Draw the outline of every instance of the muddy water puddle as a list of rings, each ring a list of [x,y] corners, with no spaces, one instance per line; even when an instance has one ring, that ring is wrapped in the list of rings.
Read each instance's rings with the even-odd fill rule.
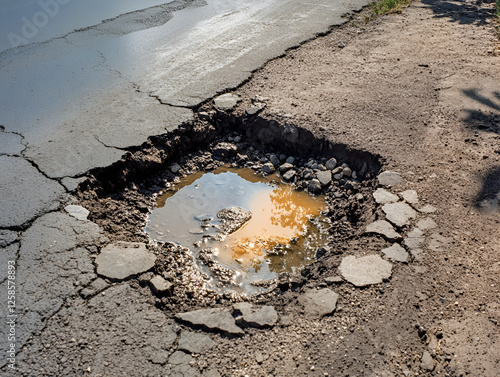
[[[197,172],[186,177],[168,191],[158,196],[157,206],[149,216],[146,231],[154,240],[179,244],[192,250],[199,268],[209,276],[209,283],[216,291],[233,290],[239,293],[254,294],[264,289],[265,282],[275,278],[282,272],[298,273],[301,267],[314,261],[316,250],[328,242],[328,220],[322,216],[321,211],[326,208],[324,196],[313,197],[305,192],[300,192],[280,181],[280,177],[276,175],[264,177],[255,174],[252,169],[222,167],[210,173]]]

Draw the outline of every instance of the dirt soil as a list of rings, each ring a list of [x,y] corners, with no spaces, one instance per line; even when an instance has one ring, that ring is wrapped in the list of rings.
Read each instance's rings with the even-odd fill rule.
[[[268,63],[233,93],[242,98],[235,110],[221,113],[219,119],[247,119],[250,128],[252,119],[300,127],[321,139],[380,157],[382,169],[398,172],[404,180],[389,189],[395,194],[415,189],[419,199],[416,209],[429,204],[437,209],[430,215],[421,210],[417,219],[432,218],[438,226],[426,231],[421,245],[406,263],[393,262],[392,278],[364,288],[328,278],[339,274],[337,267],[346,255],[360,256],[378,253],[392,244],[379,236],[362,232],[366,224],[384,216],[371,195],[376,182],[370,175],[357,192],[344,187],[346,194],[331,211],[336,233],[348,232],[317,261],[304,269],[299,277],[284,277],[255,302],[275,306],[280,322],[270,329],[247,329],[244,337],[230,338],[210,333],[214,348],[192,358],[176,351],[184,361],[174,364],[164,355],[144,364],[138,356],[144,347],[150,350],[163,341],[159,332],[169,330],[174,352],[177,334],[188,329],[173,320],[177,312],[206,307],[226,307],[241,299],[198,290],[203,279],[184,249],[159,245],[156,252],[163,255],[154,270],[160,274],[173,276],[175,294],[171,297],[155,298],[141,278],[117,284],[87,301],[84,296],[71,299],[44,332],[39,354],[28,357],[25,375],[79,375],[256,376],[453,376],[497,376],[500,365],[500,77],[500,59],[493,20],[494,1],[416,1],[401,13],[389,15],[367,23],[362,22],[370,10],[365,10],[348,22]],[[145,241],[141,228],[152,200],[151,194],[176,178],[170,171],[164,176],[155,177],[142,188],[131,185],[117,196],[83,192],[79,202],[91,211],[90,219],[103,227],[110,240]],[[304,289],[328,286],[340,295],[335,313],[322,318],[310,317],[297,302]],[[158,162],[165,153],[152,144],[127,156],[128,161],[143,159],[134,169],[143,170]],[[105,328],[120,325],[128,315],[143,332],[128,335],[125,327],[115,334]],[[103,363],[100,373],[85,367],[94,361],[96,344],[100,354],[115,355]],[[350,203],[358,191],[365,205],[353,223]],[[216,114],[211,101],[200,109],[200,119]],[[203,154],[179,161],[184,169],[193,165]],[[135,303],[142,316],[127,305],[120,314],[120,299]],[[195,142],[207,146],[204,127],[200,128]],[[201,167],[217,166],[210,157]],[[159,316],[152,306],[162,309],[166,317]],[[210,142],[218,139],[211,127]],[[98,318],[85,326],[85,317]],[[182,138],[181,131],[172,139],[176,142]],[[73,339],[86,338],[84,345]],[[413,228],[400,229],[405,235]],[[63,356],[64,362],[52,362]],[[256,102],[264,108],[255,110]],[[329,195],[334,203],[334,189]]]

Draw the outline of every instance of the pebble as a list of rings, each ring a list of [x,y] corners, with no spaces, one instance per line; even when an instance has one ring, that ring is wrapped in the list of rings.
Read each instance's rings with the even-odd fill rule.
[[[320,193],[322,188],[321,185],[320,181],[317,179],[313,179],[309,182],[308,187],[308,191],[311,193],[316,194]]]
[[[292,169],[292,170],[287,171],[284,175],[283,173],[283,178],[287,181],[291,181],[296,175],[297,174],[295,170]]]
[[[337,164],[337,160],[334,158],[332,158],[325,162],[326,169],[331,170],[335,169],[335,168]]]
[[[179,172],[181,170],[181,166],[177,163],[173,163],[175,164],[170,165],[170,171],[175,174]]]
[[[275,167],[279,166],[280,162],[279,158],[277,158],[279,157],[275,155],[277,154],[271,154],[269,158],[269,160]]]
[[[295,158],[290,156],[290,157],[287,158],[285,162],[290,164],[294,164],[295,160]]]
[[[424,351],[422,357],[421,361],[420,368],[427,371],[432,371],[434,368],[434,361],[432,357],[428,351]]]
[[[289,163],[283,163],[279,168],[280,173],[283,174],[289,170],[293,168],[295,166]]]
[[[330,171],[320,171],[316,173],[316,176],[321,185],[321,186],[325,187],[329,185],[330,184],[332,180],[332,176]]]
[[[156,275],[149,282],[150,285],[154,293],[159,296],[163,296],[168,295],[172,293],[173,285],[173,284],[163,278],[163,277]]]
[[[352,175],[352,171],[350,167],[344,167],[342,173],[343,171],[343,176],[350,178]]]
[[[274,167],[273,163],[269,162],[267,163],[265,163],[262,168],[264,173],[269,174],[273,173],[275,171],[275,167]]]

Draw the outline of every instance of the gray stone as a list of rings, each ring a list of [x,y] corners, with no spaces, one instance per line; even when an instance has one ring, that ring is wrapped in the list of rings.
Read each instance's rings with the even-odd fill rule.
[[[181,166],[178,163],[174,163],[170,165],[170,171],[175,174],[179,172],[181,170]]]
[[[291,164],[293,165],[295,161],[295,158],[290,156],[290,157],[287,158],[285,162],[286,163]]]
[[[398,227],[401,227],[408,224],[410,220],[416,218],[417,214],[416,211],[411,208],[408,204],[401,202],[391,203],[383,205],[382,209],[386,216],[387,220]]]
[[[102,291],[108,287],[109,285],[106,281],[101,278],[97,278],[87,287],[83,289],[80,293],[82,297],[86,299],[87,298],[96,294]]]
[[[380,204],[384,204],[391,203],[399,201],[399,198],[395,195],[383,188],[378,188],[373,194],[373,196],[376,202]]]
[[[86,177],[73,178],[69,177],[65,177],[61,179],[61,184],[70,192],[74,191],[78,188],[81,183],[85,182],[88,178]]]
[[[352,177],[352,169],[349,167],[344,167],[342,173],[344,174],[342,175],[349,178]]]
[[[424,236],[423,231],[418,228],[416,228],[407,234],[407,238],[404,240],[404,244],[410,249],[414,249],[419,247],[419,245],[425,241],[425,237]]]
[[[15,242],[18,236],[16,231],[4,230],[0,229],[0,247],[5,247]]]
[[[337,160],[334,158],[330,158],[325,164],[326,169],[331,170],[335,169],[335,168],[337,164]]]
[[[297,174],[295,170],[291,169],[293,170],[289,170],[284,174],[283,175],[283,179],[285,179],[287,181],[291,181],[296,175]]]
[[[70,215],[74,217],[79,220],[86,221],[90,212],[85,208],[81,206],[77,205],[69,205],[65,207],[65,211]]]
[[[420,368],[426,371],[432,371],[434,368],[434,361],[432,357],[428,351],[424,351],[422,357],[421,361]]]
[[[219,110],[229,110],[235,107],[240,100],[241,100],[239,96],[230,93],[226,93],[217,97],[214,99],[214,103],[215,107]]]
[[[402,178],[400,174],[396,172],[388,171],[386,171],[379,174],[378,179],[378,184],[382,186],[394,186],[401,182]]]
[[[294,167],[295,166],[290,163],[283,163],[279,168],[280,173],[283,174]]]
[[[266,328],[271,327],[275,325],[278,319],[278,315],[274,307],[270,306],[254,306],[249,303],[244,302],[233,305],[234,313],[242,313],[236,317],[236,323],[240,326],[245,327]]]
[[[0,156],[0,227],[9,227],[20,226],[47,212],[57,209],[65,193],[64,187],[56,181],[48,179],[27,161],[23,158],[5,156]]]
[[[343,178],[343,174],[341,171],[340,173],[334,174],[333,173],[333,178],[336,180],[341,180]]]
[[[368,225],[366,229],[366,233],[373,233],[382,235],[386,239],[390,241],[396,241],[403,238],[400,234],[396,232],[393,226],[388,222],[384,220],[378,220]]]
[[[424,230],[433,229],[437,227],[437,226],[436,222],[431,218],[430,217],[419,220],[416,224],[416,225],[419,229]]]
[[[220,332],[227,335],[236,336],[240,336],[244,335],[244,331],[240,327],[236,326],[235,320],[228,309],[204,309],[183,313],[179,313],[174,316],[179,321],[186,323],[196,328],[200,328],[204,330]]]
[[[331,172],[327,170],[328,171],[320,171],[316,173],[316,176],[322,186],[324,187],[328,186],[331,182],[332,181],[332,177]]]
[[[274,166],[275,167],[279,166],[280,162],[280,161],[277,155],[275,154],[271,154],[269,158],[269,160]]]
[[[114,280],[122,280],[142,273],[152,268],[156,261],[156,256],[152,253],[148,251],[145,243],[123,242],[118,242],[115,244],[111,244],[102,249],[100,253],[95,260],[98,274]]]
[[[300,304],[304,306],[305,312],[310,315],[320,317],[333,313],[336,309],[336,305],[339,295],[333,291],[327,288],[323,288],[318,290],[312,289],[306,291],[306,292],[299,296],[298,300]]]
[[[371,255],[358,258],[351,256],[344,257],[339,267],[339,271],[346,280],[358,287],[362,287],[374,284],[378,284],[392,275],[392,264],[384,260],[378,255]]]
[[[393,244],[393,245],[387,248],[381,250],[382,254],[383,252],[387,258],[394,261],[406,263],[408,260],[409,256],[405,249],[401,246],[398,244]]]
[[[155,294],[161,296],[167,295],[172,293],[173,285],[172,283],[164,279],[163,277],[156,275],[149,282],[152,289]]]
[[[262,168],[264,173],[270,174],[274,172],[275,171],[275,167],[274,167],[273,163],[269,162],[267,163],[265,163]]]
[[[341,276],[333,275],[335,276],[330,276],[325,278],[324,280],[326,284],[330,285],[335,284],[339,284],[343,282],[343,280]]]
[[[418,204],[418,195],[416,191],[414,190],[407,190],[405,191],[400,193],[401,197],[408,203],[413,204]]]
[[[202,354],[209,350],[215,346],[215,342],[208,336],[203,334],[199,334],[194,332],[188,331],[183,330],[179,339],[178,346],[179,350],[194,354]]]
[[[433,213],[437,211],[437,208],[429,204],[427,204],[422,207],[418,208],[418,211],[422,213],[426,213],[428,214]]]
[[[313,194],[317,194],[321,192],[322,188],[320,181],[316,179],[313,179],[309,182],[308,187],[308,191]]]

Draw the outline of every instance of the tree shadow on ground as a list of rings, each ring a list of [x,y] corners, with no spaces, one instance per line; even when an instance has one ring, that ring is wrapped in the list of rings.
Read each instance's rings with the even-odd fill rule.
[[[477,195],[475,200],[475,204],[477,208],[484,212],[497,212],[500,208],[500,166],[495,166],[490,169],[483,179],[483,185],[481,190]]]
[[[495,0],[487,0],[469,1],[465,0],[449,1],[422,0],[422,3],[428,6],[434,13],[436,18],[449,18],[451,22],[456,22],[460,24],[473,24],[479,26],[490,25],[486,20],[491,20],[494,14],[494,8]]]
[[[473,109],[465,109],[467,116],[464,120],[470,128],[486,132],[493,132],[500,135],[500,91],[496,91],[491,94],[491,98],[480,93],[478,89],[467,89],[462,91],[464,95],[476,101],[490,110],[488,111]]]

